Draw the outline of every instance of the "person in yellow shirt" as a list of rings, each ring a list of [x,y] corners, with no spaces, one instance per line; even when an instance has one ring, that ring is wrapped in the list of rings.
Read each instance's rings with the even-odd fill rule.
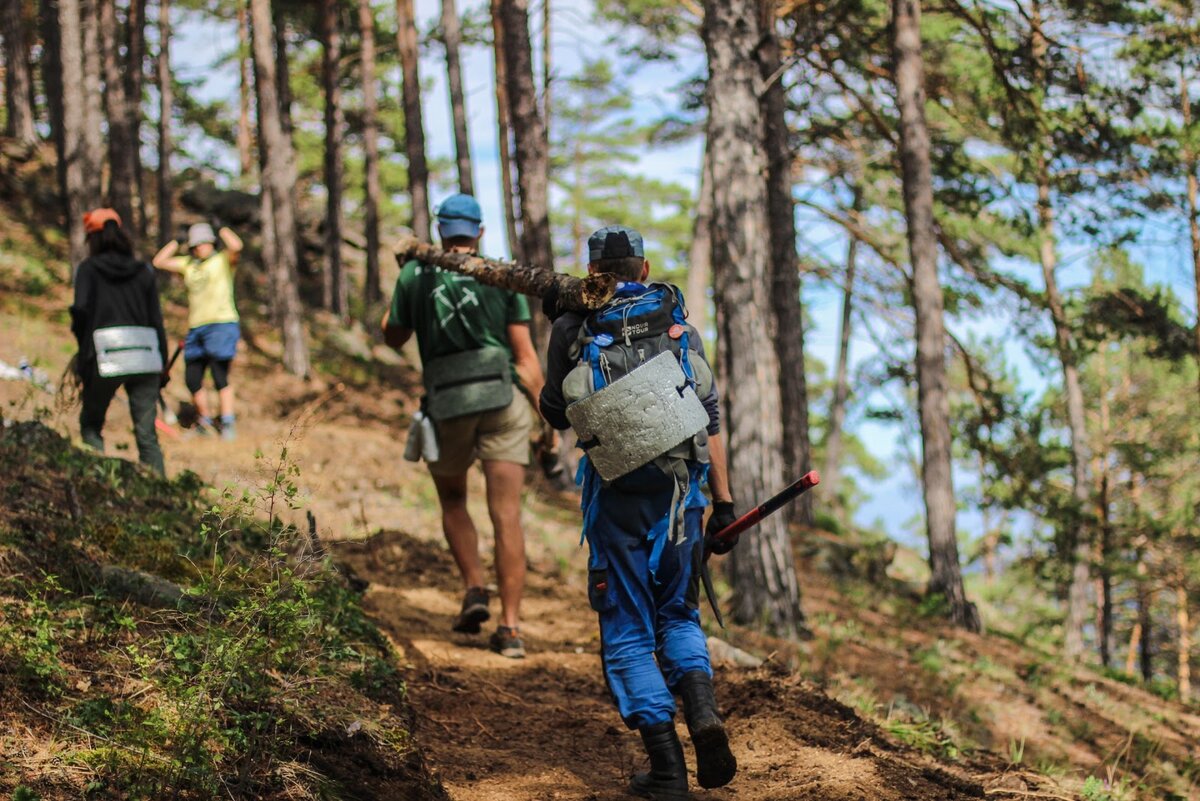
[[[230,441],[236,437],[233,388],[229,384],[229,372],[240,338],[239,316],[235,305],[233,271],[243,247],[242,241],[230,228],[222,227],[216,236],[208,223],[198,223],[188,228],[187,255],[178,255],[180,244],[176,241],[168,242],[153,258],[154,267],[182,275],[187,289],[189,310],[189,330],[184,344],[185,379],[199,417],[197,431],[203,434],[211,433],[214,428],[209,405],[203,389],[204,374],[210,372],[218,392],[221,436]],[[225,247],[221,250],[216,249],[217,235]]]

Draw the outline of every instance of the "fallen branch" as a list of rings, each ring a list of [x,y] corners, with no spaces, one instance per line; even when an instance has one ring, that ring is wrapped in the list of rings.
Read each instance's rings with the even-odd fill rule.
[[[553,287],[557,287],[560,308],[581,311],[599,308],[613,296],[618,278],[610,274],[595,274],[580,278],[548,269],[461,253],[451,253],[406,234],[394,245],[394,252],[401,267],[411,259],[469,276],[483,284],[537,297],[544,297]]]

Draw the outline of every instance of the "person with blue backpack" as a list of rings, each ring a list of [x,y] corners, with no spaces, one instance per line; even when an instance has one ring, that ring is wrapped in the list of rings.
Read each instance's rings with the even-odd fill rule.
[[[589,237],[589,273],[611,273],[619,278],[615,295],[605,306],[586,315],[560,309],[554,293],[543,299],[543,310],[553,322],[548,348],[546,382],[540,397],[540,411],[558,429],[574,428],[584,454],[576,481],[582,486],[583,537],[589,545],[588,592],[590,605],[598,613],[604,676],[620,715],[629,728],[639,730],[651,768],[630,778],[630,791],[652,799],[688,799],[688,775],[674,721],[678,694],[697,758],[697,781],[704,789],[724,786],[732,780],[738,767],[716,704],[706,640],[699,621],[699,580],[706,552],[726,554],[737,541],[720,542],[711,536],[735,520],[719,417],[718,394],[699,333],[688,321],[681,290],[668,283],[647,283],[650,270],[640,233],[625,226],[609,226]],[[713,513],[704,528],[705,485],[712,496]]]

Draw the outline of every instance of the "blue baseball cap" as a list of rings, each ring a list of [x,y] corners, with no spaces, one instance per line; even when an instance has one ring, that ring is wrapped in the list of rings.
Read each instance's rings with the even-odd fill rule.
[[[615,225],[602,228],[593,233],[588,240],[589,263],[611,258],[644,257],[643,236],[635,230],[626,226]]]
[[[471,195],[460,193],[449,196],[436,210],[440,237],[444,240],[462,237],[477,238],[481,232],[482,212],[478,201]]]

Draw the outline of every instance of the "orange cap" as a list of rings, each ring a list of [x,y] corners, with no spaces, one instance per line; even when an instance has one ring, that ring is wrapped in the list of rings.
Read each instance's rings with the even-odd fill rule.
[[[116,211],[110,208],[97,208],[82,215],[86,233],[95,233],[101,231],[105,223],[110,220],[115,222],[119,227],[122,223],[121,219]]]

